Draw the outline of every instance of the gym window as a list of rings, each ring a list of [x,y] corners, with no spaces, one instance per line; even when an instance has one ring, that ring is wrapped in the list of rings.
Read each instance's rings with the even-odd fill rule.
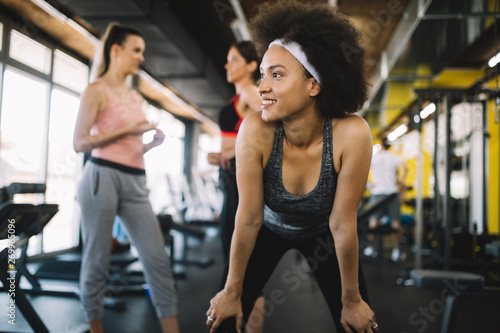
[[[41,234],[31,238],[28,249],[29,256],[70,249],[79,245],[79,211],[75,200],[76,194],[77,179],[82,167],[82,157],[74,152],[72,146],[73,129],[79,106],[80,95],[87,85],[89,69],[87,65],[59,49],[45,37],[37,35],[36,40],[20,32],[15,22],[9,20],[2,22],[2,29],[6,34],[2,50],[7,51],[1,59],[0,68],[2,81],[0,111],[0,187],[6,186],[13,182],[32,183],[45,183],[47,187],[45,194],[30,194],[16,195],[15,202],[27,202],[36,204],[42,202],[55,203],[59,204],[59,211],[45,228]]]
[[[10,36],[10,42],[9,57],[27,65],[32,68],[37,70],[45,74],[49,74],[51,69],[51,50],[43,45],[26,36],[15,30],[12,30]]]

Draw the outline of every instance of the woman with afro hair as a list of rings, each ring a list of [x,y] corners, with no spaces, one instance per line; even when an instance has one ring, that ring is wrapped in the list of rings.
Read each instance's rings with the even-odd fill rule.
[[[263,57],[260,65],[261,81],[258,90],[261,97],[261,112],[247,116],[241,125],[236,145],[237,173],[239,201],[229,263],[223,276],[222,289],[211,301],[207,314],[207,325],[211,332],[241,332],[256,300],[283,255],[290,249],[297,249],[304,255],[329,307],[337,332],[378,332],[375,315],[367,303],[367,293],[359,261],[357,231],[357,209],[366,184],[372,155],[372,141],[369,127],[365,120],[354,113],[360,109],[367,98],[367,83],[364,73],[364,53],[359,43],[360,34],[347,19],[329,5],[307,5],[292,1],[278,1],[262,4],[250,27],[253,40]]]

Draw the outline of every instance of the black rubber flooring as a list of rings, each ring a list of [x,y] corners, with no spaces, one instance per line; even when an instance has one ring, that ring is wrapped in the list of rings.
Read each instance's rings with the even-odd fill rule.
[[[398,267],[388,261],[372,260],[362,260],[366,280],[372,307],[376,314],[381,333],[439,333],[444,309],[441,292],[437,290],[421,290],[414,286],[398,285],[396,281],[403,267]],[[277,290],[283,293],[279,303],[267,301],[263,333],[330,333],[335,331],[324,300],[315,282],[308,273],[297,275],[300,282],[297,290],[291,290],[290,285],[284,284],[281,277],[284,272],[298,265],[305,265],[303,260],[293,252],[288,252],[283,259],[263,292],[267,297]],[[190,242],[189,258],[210,257],[214,258],[214,264],[208,267],[189,265],[180,267],[187,276],[177,279],[179,299],[179,316],[181,331],[185,333],[207,332],[205,325],[205,315],[210,299],[217,292],[222,268],[222,258],[218,237],[207,237],[202,243],[194,240]],[[111,333],[152,333],[161,332],[158,322],[146,293],[139,292],[131,293],[117,292],[114,296],[126,302],[126,309],[121,311],[106,309],[104,321],[105,331]],[[78,333],[85,332],[86,328],[77,299],[51,296],[29,296],[34,308],[51,332]],[[0,332],[33,332],[20,312],[16,313],[15,327],[8,323],[7,310],[8,298],[5,292],[0,292]],[[42,281],[53,286],[74,285],[73,281]],[[410,269],[414,260],[410,256],[403,265]],[[473,316],[469,313],[461,317],[462,321],[469,322],[468,316]],[[478,306],[476,311],[482,307]]]

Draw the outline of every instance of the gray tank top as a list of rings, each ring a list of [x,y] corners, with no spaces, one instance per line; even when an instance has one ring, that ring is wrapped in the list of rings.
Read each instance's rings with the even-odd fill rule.
[[[285,188],[282,181],[283,142],[284,134],[282,123],[277,123],[273,148],[264,171],[264,225],[273,231],[290,240],[304,240],[313,238],[327,231],[329,226],[329,217],[332,209],[335,196],[337,180],[338,175],[334,168],[332,144],[332,124],[331,119],[327,118],[324,123],[322,165],[319,179],[317,185],[311,192],[298,196],[289,193]]]

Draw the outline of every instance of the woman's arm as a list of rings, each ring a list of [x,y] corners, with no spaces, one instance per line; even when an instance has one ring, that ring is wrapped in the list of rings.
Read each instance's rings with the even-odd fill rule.
[[[158,146],[164,142],[165,136],[164,132],[158,128],[155,129],[156,132],[151,142],[148,143],[143,145],[143,152],[145,153],[152,149],[153,148]]]
[[[257,236],[263,221],[263,155],[265,145],[268,144],[267,136],[258,135],[269,127],[261,119],[259,113],[246,118],[241,127],[236,144],[237,176],[239,199],[230,253],[229,271],[224,289],[215,296],[210,302],[211,306],[207,312],[207,316],[211,316],[215,321],[209,324],[211,328],[210,332],[215,332],[223,320],[230,317],[237,317],[237,330],[239,331],[243,314],[241,307],[241,298],[244,276],[249,259],[254,247]],[[256,139],[260,137],[262,140]]]
[[[330,219],[330,227],[334,240],[341,276],[343,310],[341,322],[347,332],[352,332],[351,328],[361,332],[371,331],[371,327],[375,325],[373,312],[362,299],[359,291],[358,270],[358,260],[357,215],[358,207],[366,185],[373,150],[370,130],[367,124],[361,117],[354,116],[340,120],[342,123],[337,125],[338,130],[337,137],[342,137],[342,143],[336,147],[340,153],[340,170],[338,176],[335,200]]]
[[[73,147],[76,152],[86,152],[98,147],[104,146],[114,141],[123,136],[130,134],[141,134],[149,130],[155,128],[146,121],[131,123],[125,127],[104,133],[100,133],[96,135],[91,135],[90,130],[93,125],[100,110],[104,108],[106,104],[106,98],[104,89],[100,83],[92,83],[87,87],[82,96],[79,110],[75,126],[73,141]]]

